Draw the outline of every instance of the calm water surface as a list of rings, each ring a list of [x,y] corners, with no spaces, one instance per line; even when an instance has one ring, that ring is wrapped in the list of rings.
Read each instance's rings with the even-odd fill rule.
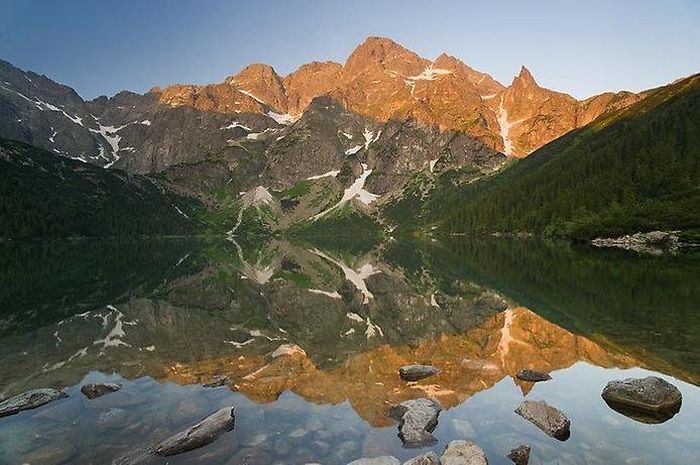
[[[392,455],[404,460],[431,449],[440,452],[451,439],[472,439],[485,449],[490,464],[510,464],[505,455],[519,443],[532,445],[531,464],[695,464],[700,426],[700,315],[698,311],[700,256],[697,252],[670,257],[647,257],[625,252],[578,248],[563,244],[500,239],[443,244],[395,241],[374,249],[363,244],[339,247],[276,242],[254,247],[224,241],[176,240],[121,242],[80,241],[0,244],[0,399],[37,387],[60,387],[70,396],[35,410],[0,419],[0,464],[105,464],[173,435],[223,406],[235,406],[236,428],[207,447],[151,463],[188,464],[345,464],[357,458]],[[674,383],[684,395],[679,414],[661,424],[643,424],[610,409],[599,396],[607,380],[656,374]],[[395,423],[385,415],[392,403],[433,395],[445,406],[434,433],[438,444],[424,449],[403,449]],[[544,400],[565,412],[572,421],[572,435],[565,443],[552,439],[512,412],[524,399]],[[397,368],[408,363],[428,363],[442,368],[441,374],[413,384],[398,379]],[[119,392],[89,401],[79,391],[83,383],[115,380],[123,386]],[[534,385],[516,380],[513,374],[524,367],[549,371],[554,380]],[[227,375],[232,383],[216,388],[202,387],[216,375]]]

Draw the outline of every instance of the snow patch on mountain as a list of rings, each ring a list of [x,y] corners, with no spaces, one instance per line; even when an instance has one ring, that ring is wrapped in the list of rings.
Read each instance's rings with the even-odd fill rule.
[[[296,115],[296,116],[288,114],[281,114],[269,111],[265,114],[277,122],[278,124],[287,125],[291,124],[298,120],[302,115]]]
[[[345,154],[348,155],[352,155],[358,152],[363,148],[363,145],[358,145],[346,150],[345,149]]]
[[[504,154],[508,156],[513,156],[513,145],[509,135],[511,128],[516,125],[524,121],[526,119],[522,119],[512,122],[508,122],[508,113],[504,106],[503,95],[501,95],[497,117],[500,129],[500,134],[503,141],[504,149]]]
[[[344,194],[340,201],[331,207],[318,214],[311,218],[312,222],[324,216],[330,212],[341,207],[354,198],[356,198],[366,205],[368,205],[379,198],[379,195],[373,194],[364,189],[364,185],[367,178],[372,172],[372,170],[368,168],[366,164],[362,164],[363,169],[363,173],[354,181],[352,185],[345,189]]]
[[[315,180],[324,178],[329,177],[337,177],[340,172],[340,170],[332,170],[320,175],[318,175],[312,176],[307,178],[307,180]]]
[[[259,103],[263,105],[267,105],[264,101],[256,96],[250,92],[246,90],[240,89],[238,89],[239,92],[253,99]]]
[[[229,130],[231,129],[240,128],[250,132],[251,130],[250,128],[238,122],[234,121],[227,126],[224,126],[219,129],[224,130]]]
[[[336,299],[341,299],[341,295],[336,291],[331,292],[317,289],[308,289],[309,292],[316,294],[324,295],[331,298]]]

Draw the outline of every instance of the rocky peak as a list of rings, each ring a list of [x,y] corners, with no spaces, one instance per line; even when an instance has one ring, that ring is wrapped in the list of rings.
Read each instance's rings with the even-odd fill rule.
[[[525,87],[539,87],[537,83],[532,75],[528,69],[523,65],[522,65],[518,76],[513,79],[511,86],[514,87],[518,86]]]
[[[430,62],[411,51],[403,47],[390,39],[381,37],[369,37],[351,53],[347,61],[345,67],[345,73],[347,77],[351,77],[365,73],[369,70],[377,67],[383,70],[397,73],[402,76],[414,75],[420,73]]]
[[[283,82],[281,78],[271,66],[265,64],[255,63],[247,66],[236,75],[226,79],[226,83],[241,90],[250,97],[256,100],[261,101],[268,106],[278,111],[286,112],[287,108],[287,100]]]
[[[283,83],[286,91],[288,103],[288,111],[292,114],[297,114],[302,112],[316,96],[323,95],[327,93],[337,85],[342,71],[342,65],[332,61],[326,61],[324,62],[313,62],[303,65],[295,71],[284,78]]]

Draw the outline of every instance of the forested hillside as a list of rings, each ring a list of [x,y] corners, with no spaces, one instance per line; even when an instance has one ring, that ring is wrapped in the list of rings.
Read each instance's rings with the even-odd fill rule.
[[[22,143],[0,138],[0,234],[0,238],[20,238],[97,237],[118,237],[142,235],[161,235],[190,234],[197,231],[199,227],[193,219],[199,205],[197,201],[178,196],[156,184],[150,178],[102,168],[55,155],[44,150]]]
[[[636,231],[661,230],[688,230],[700,228],[700,86],[700,75],[695,75],[664,87],[651,91],[645,99],[627,109],[601,117],[586,127],[572,132],[549,144],[494,176],[452,192],[439,202],[433,201],[432,221],[443,220],[445,230],[451,233],[470,232],[483,233],[506,232],[528,232],[582,239],[600,236],[618,236]]]

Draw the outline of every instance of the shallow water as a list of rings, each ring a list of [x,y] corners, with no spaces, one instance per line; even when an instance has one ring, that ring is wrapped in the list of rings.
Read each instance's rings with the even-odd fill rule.
[[[214,241],[163,240],[107,243],[92,241],[0,244],[0,398],[33,388],[50,386],[64,389],[70,397],[0,420],[0,464],[106,463],[163,440],[224,406],[235,406],[236,428],[208,446],[153,463],[185,464],[302,463],[344,464],[361,457],[392,455],[404,460],[431,449],[440,453],[451,439],[471,439],[484,449],[491,465],[511,463],[504,456],[519,443],[532,446],[531,464],[685,464],[695,462],[700,416],[700,318],[697,310],[700,257],[692,252],[674,257],[651,257],[551,243],[499,240],[432,244],[398,241],[372,251],[353,246],[352,251],[277,242],[256,247]],[[656,374],[674,383],[684,395],[681,411],[663,424],[642,424],[610,409],[599,395],[608,380]],[[435,396],[444,406],[435,432],[436,445],[422,449],[405,449],[387,412],[391,404],[422,396]],[[525,399],[544,400],[565,412],[572,421],[571,438],[560,443],[512,412]],[[413,384],[399,380],[397,369],[407,363],[428,363],[442,368],[439,374]],[[119,392],[89,401],[79,391],[81,384],[109,380],[123,384]],[[513,374],[523,367],[550,371],[553,380],[535,384],[518,381]],[[227,375],[232,383],[215,389],[201,386],[216,375]]]

